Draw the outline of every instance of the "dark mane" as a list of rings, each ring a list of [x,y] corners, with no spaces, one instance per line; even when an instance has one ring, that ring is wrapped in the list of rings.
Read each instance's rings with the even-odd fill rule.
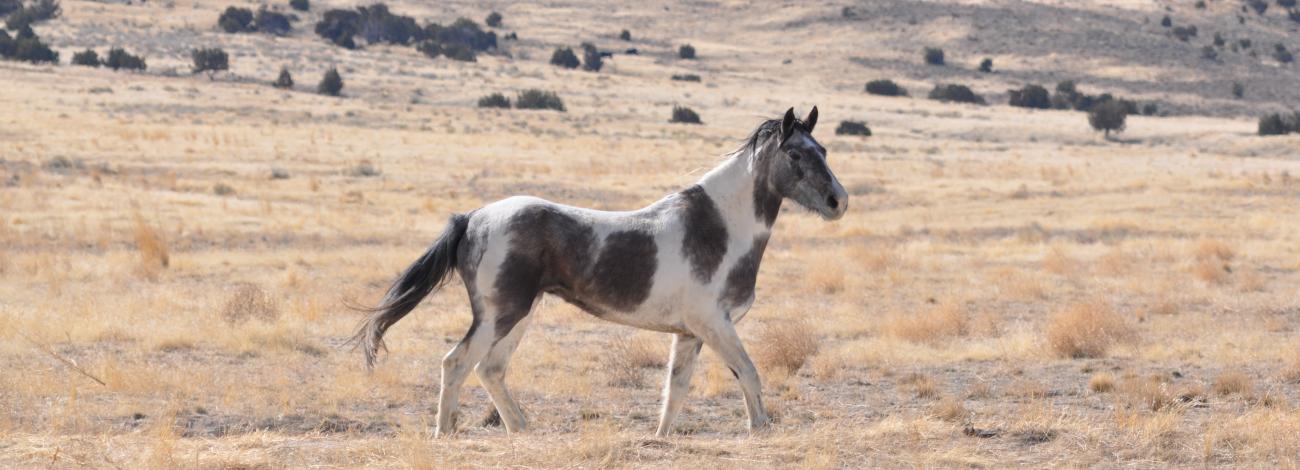
[[[782,126],[782,119],[770,119],[764,121],[759,125],[744,139],[743,143],[733,154],[747,153],[751,154],[755,152],[760,144],[773,136],[779,134]],[[807,132],[809,131],[806,124],[803,120],[795,119],[795,128]]]

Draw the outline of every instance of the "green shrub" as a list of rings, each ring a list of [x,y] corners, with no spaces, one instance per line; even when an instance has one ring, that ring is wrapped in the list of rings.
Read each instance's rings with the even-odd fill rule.
[[[282,67],[276,80],[272,84],[273,88],[284,89],[292,89],[294,85],[294,82],[290,73],[286,67]]]
[[[1197,26],[1191,26],[1185,27],[1181,26],[1177,26],[1172,29],[1172,34],[1181,41],[1188,42],[1192,37],[1196,37],[1198,33]]]
[[[632,37],[630,31],[626,29],[623,29],[618,36],[620,40],[627,41],[631,41]]]
[[[8,34],[0,30],[0,56],[14,60],[36,63],[58,63],[58,54],[40,40],[31,29],[29,25],[24,25],[18,32],[16,37],[10,38]]]
[[[1241,83],[1237,82],[1233,82],[1231,88],[1231,92],[1234,97],[1235,98],[1239,99],[1244,97],[1245,88]]]
[[[331,67],[324,75],[317,88],[318,93],[329,96],[339,96],[344,86],[343,80],[336,68]]]
[[[986,58],[981,61],[979,67],[979,71],[985,73],[992,73],[993,62],[991,58]]]
[[[550,62],[551,65],[559,66],[564,68],[573,69],[581,65],[578,58],[571,48],[564,47],[562,48],[556,48],[552,55]]]
[[[945,102],[953,102],[979,104],[984,104],[985,102],[983,98],[964,85],[952,84],[938,84],[930,92],[928,96],[929,99]]]
[[[865,122],[857,121],[841,121],[835,132],[836,135],[845,135],[868,136],[873,134]]]
[[[1293,54],[1282,44],[1277,42],[1272,56],[1279,62],[1285,64],[1293,61]]]
[[[301,11],[305,12],[310,10],[310,4],[309,0],[289,0],[289,4],[291,8],[297,11]]]
[[[1255,10],[1257,14],[1262,15],[1268,10],[1269,4],[1266,0],[1245,0],[1246,5]]]
[[[0,16],[6,16],[15,11],[21,9],[23,5],[21,0],[0,0]]]
[[[1167,15],[1162,18],[1162,19],[1160,23],[1162,27],[1168,28],[1172,26],[1172,22],[1171,18]]]
[[[583,57],[583,69],[589,71],[597,72],[603,67],[603,60],[601,55],[597,48],[592,43],[583,43],[581,46],[584,52]]]
[[[218,24],[221,29],[228,33],[250,32],[256,30],[253,26],[254,14],[252,10],[245,8],[230,6],[219,16]]]
[[[141,57],[130,54],[122,48],[116,47],[110,49],[104,61],[105,66],[114,70],[124,69],[129,70],[145,70],[147,67],[145,60]]]
[[[865,87],[865,91],[870,94],[885,96],[907,96],[908,94],[906,90],[891,80],[885,79],[881,79],[868,82]]]
[[[14,39],[4,29],[0,29],[0,58],[4,58],[7,59],[12,58],[15,52],[16,45]]]
[[[478,103],[478,107],[483,108],[500,108],[509,109],[511,105],[508,97],[500,93],[493,93],[479,98]]]
[[[442,44],[442,54],[449,59],[465,62],[476,62],[477,53],[469,46],[461,43],[450,42]]]
[[[88,49],[74,54],[71,61],[71,64],[76,65],[92,67],[98,67],[101,65],[97,52],[91,49]]]
[[[1277,4],[1281,7],[1286,8],[1294,8],[1297,4],[1297,0],[1277,0]]]
[[[1088,114],[1088,122],[1094,130],[1103,131],[1108,138],[1110,132],[1114,131],[1118,132],[1122,131],[1125,127],[1127,115],[1129,114],[1124,104],[1116,100],[1107,100],[1091,108]]]
[[[443,53],[441,44],[435,40],[425,40],[417,43],[416,47],[417,51],[432,59],[436,58]]]
[[[1280,114],[1270,114],[1260,118],[1258,125],[1258,135],[1262,136],[1279,135],[1283,135],[1292,132],[1298,131],[1292,128]]]
[[[207,72],[211,80],[217,72],[228,70],[229,66],[229,58],[226,52],[219,48],[201,48],[199,49],[194,49],[191,54],[193,64],[192,69],[193,73]]]
[[[289,17],[286,15],[268,10],[264,5],[258,11],[254,19],[255,29],[260,32],[277,36],[286,36],[291,32],[292,28]]]
[[[52,19],[58,17],[61,13],[61,8],[57,0],[38,0],[35,2],[19,8],[8,15],[6,22],[6,27],[11,30],[19,30],[36,23]]]
[[[700,117],[695,111],[689,108],[680,106],[674,106],[669,123],[702,124]]]
[[[515,102],[516,109],[550,109],[563,112],[567,110],[566,109],[560,97],[553,92],[536,89],[529,89],[518,93]]]
[[[1047,109],[1052,107],[1050,96],[1048,92],[1044,87],[1034,84],[1029,84],[1018,90],[1009,90],[1009,103],[1011,106],[1028,108]]]
[[[671,76],[671,80],[677,81],[700,82],[702,78],[698,75],[694,74],[675,74]]]
[[[1218,52],[1213,46],[1207,45],[1202,47],[1201,52],[1201,58],[1205,60],[1214,61],[1218,61]]]
[[[926,47],[923,52],[923,59],[926,64],[930,65],[941,66],[945,65],[945,55],[943,50],[939,48]]]
[[[1158,106],[1154,103],[1145,103],[1142,108],[1142,115],[1147,116],[1156,116],[1158,113]]]
[[[495,11],[491,11],[485,19],[484,23],[489,27],[496,28],[501,26],[503,18],[501,14]]]
[[[681,45],[678,52],[678,57],[682,59],[693,60],[697,58],[696,54],[696,50],[693,46],[689,44]]]

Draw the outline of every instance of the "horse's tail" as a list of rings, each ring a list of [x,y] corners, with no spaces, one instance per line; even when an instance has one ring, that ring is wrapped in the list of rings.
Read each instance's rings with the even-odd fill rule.
[[[443,284],[457,264],[458,247],[467,229],[469,215],[455,214],[450,219],[444,231],[428,250],[404,271],[402,275],[391,285],[380,305],[376,307],[362,309],[371,313],[348,343],[361,347],[364,354],[367,368],[373,368],[379,349],[384,348],[383,337],[387,329],[409,313],[426,297]]]

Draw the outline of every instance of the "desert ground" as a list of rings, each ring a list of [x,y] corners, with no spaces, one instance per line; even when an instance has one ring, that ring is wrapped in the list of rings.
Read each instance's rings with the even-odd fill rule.
[[[519,35],[473,63],[427,58],[409,47],[374,45],[345,51],[311,32],[322,11],[362,4],[318,0],[285,37],[219,31],[216,17],[229,3],[206,0],[131,2],[63,0],[63,15],[33,29],[63,55],[60,66],[0,62],[0,325],[0,468],[149,468],[762,467],[1300,467],[1300,135],[1257,137],[1256,118],[1300,105],[1300,69],[1241,51],[1207,62],[1198,52],[1214,32],[1300,48],[1300,35],[1276,5],[1263,16],[1242,13],[1238,2],[1064,1],[867,2],[859,4],[735,2],[390,2],[395,12],[442,23],[502,12],[501,34]],[[729,154],[762,119],[817,105],[822,113],[816,134],[851,198],[849,214],[834,223],[786,203],[762,264],[754,307],[737,327],[760,369],[774,427],[750,436],[737,383],[707,347],[674,436],[653,438],[670,337],[603,322],[553,297],[544,300],[509,369],[508,382],[531,422],[525,434],[480,424],[492,404],[472,376],[465,390],[457,435],[432,439],[439,361],[471,322],[463,287],[455,280],[389,331],[388,353],[372,373],[345,343],[363,316],[347,304],[374,305],[392,280],[439,234],[449,216],[516,193],[601,209],[634,209],[688,186]],[[1086,89],[1159,104],[1162,116],[1130,116],[1125,131],[1105,139],[1079,111],[1007,107],[1007,89],[1067,79]],[[149,69],[138,73],[67,65],[73,51],[117,45],[147,57]],[[480,95],[552,90],[565,101],[567,112],[477,108]],[[548,65],[552,49],[586,41],[616,53],[598,73]],[[968,84],[990,102],[986,106],[932,102],[924,92],[940,82]],[[230,52],[229,72],[190,75],[189,50],[210,45]],[[911,98],[866,95],[865,81],[891,78],[911,90]],[[331,65],[344,76],[343,97],[320,96],[314,84]],[[1164,14],[1201,30],[1189,44],[1175,40],[1157,23]],[[699,111],[702,126],[667,122],[676,104]],[[866,121],[872,137],[835,135],[841,120]],[[948,66],[925,66],[920,50],[943,46]],[[296,90],[269,86],[282,65],[294,73]],[[695,61],[677,58],[679,44],[698,49]],[[974,70],[983,56],[995,60],[993,74]],[[1247,86],[1240,100],[1228,93],[1232,81]],[[689,72],[701,82],[669,80]]]

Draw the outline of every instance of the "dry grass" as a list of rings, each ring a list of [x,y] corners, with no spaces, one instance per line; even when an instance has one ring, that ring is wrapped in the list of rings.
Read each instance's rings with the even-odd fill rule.
[[[1096,373],[1089,380],[1088,386],[1090,390],[1099,393],[1108,393],[1115,389],[1115,379],[1113,375],[1106,373]]]
[[[953,302],[945,302],[914,314],[901,313],[893,315],[883,323],[883,331],[894,337],[915,343],[937,345],[951,338],[966,335],[970,326],[967,312],[961,305]]]
[[[836,5],[794,2],[755,8],[673,7],[647,3],[612,5],[637,39],[627,44],[606,36],[608,21],[567,14],[597,6],[496,5],[519,37],[473,63],[429,59],[408,47],[337,48],[311,33],[307,16],[290,36],[221,35],[232,69],[214,80],[186,75],[189,48],[212,45],[212,21],[227,4],[201,0],[171,8],[162,2],[66,2],[64,15],[36,27],[39,36],[64,52],[114,42],[150,59],[146,73],[0,62],[0,124],[0,376],[0,468],[150,468],[794,467],[827,468],[1285,467],[1300,454],[1300,355],[1296,346],[1297,186],[1294,136],[1255,138],[1252,111],[1269,96],[1224,99],[1221,84],[1255,72],[1243,54],[1209,65],[1160,52],[1158,61],[1126,62],[1128,53],[1170,46],[1158,28],[1127,31],[1131,17],[1165,14],[1153,2],[963,2],[961,16],[925,14],[934,4],[889,0],[847,19]],[[673,438],[652,439],[670,338],[606,323],[547,296],[508,369],[508,381],[533,430],[513,436],[474,420],[492,405],[474,376],[463,391],[460,435],[431,439],[439,360],[471,324],[468,302],[458,281],[430,297],[386,335],[389,352],[375,372],[364,371],[355,351],[337,347],[358,322],[342,301],[372,298],[437,235],[448,215],[519,193],[616,212],[641,207],[694,182],[754,128],[756,117],[820,103],[823,123],[815,135],[853,200],[844,218],[831,223],[787,201],[767,246],[753,308],[738,327],[762,371],[765,398],[778,424],[750,437],[737,380],[706,348]],[[915,42],[941,44],[955,57],[970,57],[984,44],[1009,45],[998,54],[1016,58],[1048,44],[984,27],[979,44],[960,40],[982,15],[1010,13],[1064,28],[1059,38],[1100,30],[1124,44],[1102,65],[1062,55],[1045,71],[1077,78],[1086,93],[1119,93],[1181,110],[1223,112],[1229,119],[1185,114],[1131,118],[1121,141],[1100,139],[1074,111],[963,106],[861,93],[863,70],[919,91],[930,88],[937,70],[917,63]],[[554,89],[570,107],[566,113],[476,109],[477,96],[535,87]],[[641,49],[642,55],[618,54],[598,73],[557,69],[545,62],[555,47],[586,41],[604,50]],[[1244,24],[1213,2],[1179,21],[1259,39],[1275,36],[1278,17]],[[440,24],[488,13],[482,4],[455,0],[432,7],[396,0],[392,11]],[[990,93],[1018,86],[1015,74],[983,74],[951,66],[942,73]],[[322,64],[338,65],[348,84],[341,99],[308,92]],[[1251,392],[1223,396],[1212,390],[1216,371],[1239,371],[1254,379]],[[663,122],[675,100],[699,110],[707,124],[688,128]],[[296,92],[270,89],[265,74],[284,65],[305,84]],[[830,122],[869,119],[875,137],[836,136]],[[21,339],[25,334],[104,381],[103,387]],[[1199,80],[1174,92],[1150,84],[1191,70]],[[1252,81],[1294,82],[1300,69],[1277,66]],[[700,49],[700,61],[666,60],[686,38]],[[705,74],[703,84],[667,80],[682,72]],[[797,67],[772,59],[773,42]],[[1083,11],[1089,22],[1058,21]],[[1108,90],[1115,77],[1140,78]]]
[[[1254,389],[1254,384],[1252,379],[1247,375],[1238,371],[1226,371],[1217,376],[1213,382],[1211,389],[1215,394],[1223,396],[1234,395],[1246,396],[1252,393]]]
[[[1128,323],[1105,302],[1094,301],[1074,304],[1053,315],[1048,324],[1045,331],[1046,342],[1051,352],[1061,357],[1070,358],[1087,358],[1104,357],[1114,345],[1133,341],[1136,337],[1136,331]]]
[[[258,285],[250,283],[244,283],[235,286],[223,305],[221,311],[221,318],[229,324],[233,325],[252,320],[256,320],[271,323],[280,317],[280,305],[275,297]]]
[[[752,344],[752,354],[757,365],[764,370],[780,369],[791,375],[799,370],[819,349],[818,339],[812,326],[806,320],[788,320],[782,322],[765,324],[759,330]]]

